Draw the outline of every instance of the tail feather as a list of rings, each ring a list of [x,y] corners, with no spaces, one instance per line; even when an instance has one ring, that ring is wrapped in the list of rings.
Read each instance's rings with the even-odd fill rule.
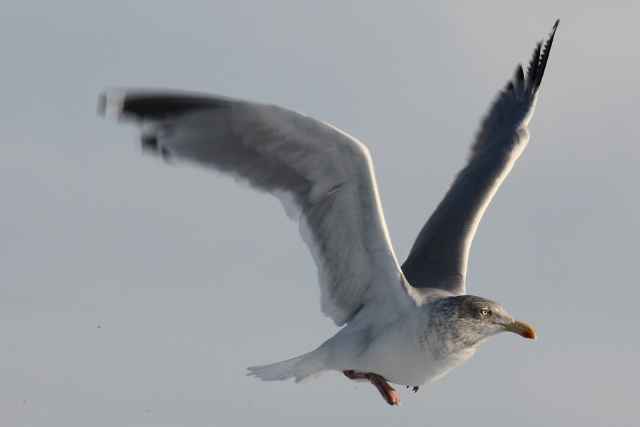
[[[321,353],[317,350],[312,352],[283,361],[267,365],[249,367],[247,375],[256,377],[265,381],[279,381],[293,378],[295,382],[299,382],[307,378],[318,374],[326,369],[324,365],[324,360]]]

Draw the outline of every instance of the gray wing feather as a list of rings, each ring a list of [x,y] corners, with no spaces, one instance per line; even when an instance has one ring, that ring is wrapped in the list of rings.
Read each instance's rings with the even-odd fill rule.
[[[301,234],[311,251],[318,269],[323,311],[340,326],[348,321],[365,306],[375,306],[375,310],[398,309],[398,304],[410,303],[409,290],[392,249],[382,211],[369,152],[363,144],[330,125],[279,107],[219,97],[161,91],[125,91],[105,96],[101,102],[102,110],[112,106],[121,117],[132,119],[142,124],[143,144],[167,157],[190,160],[232,175],[248,182],[252,186],[280,197],[289,216],[299,222]]]
[[[460,171],[446,195],[420,232],[402,268],[407,279],[413,287],[428,288],[437,288],[458,294],[464,294],[469,251],[472,241],[482,216],[502,182],[506,177],[528,142],[528,124],[534,110],[538,92],[548,59],[558,22],[557,20],[543,48],[541,42],[536,46],[525,77],[522,67],[518,66],[513,78],[495,100],[483,122],[471,150],[470,158],[466,166]]]

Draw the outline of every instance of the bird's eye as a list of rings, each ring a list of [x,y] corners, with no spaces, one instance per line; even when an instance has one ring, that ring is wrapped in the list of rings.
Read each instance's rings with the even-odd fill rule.
[[[485,307],[480,309],[480,313],[481,317],[487,317],[491,315],[491,310],[488,308]]]

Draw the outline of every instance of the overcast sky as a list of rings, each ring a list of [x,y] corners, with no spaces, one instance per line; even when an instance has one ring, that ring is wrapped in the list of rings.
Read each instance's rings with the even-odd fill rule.
[[[233,425],[348,426],[625,426],[638,425],[639,361],[637,247],[640,226],[638,129],[640,58],[638,53],[640,2],[577,2],[280,1],[112,2],[7,2],[0,13],[0,278],[0,424],[8,426],[229,426]],[[308,383],[266,383],[245,377],[245,366],[275,362],[310,350],[337,330],[320,312],[315,267],[297,233],[274,198],[249,191],[226,177],[186,166],[172,167],[141,153],[134,131],[95,116],[98,92],[111,86],[151,86],[197,90],[280,104],[329,121],[363,140],[372,151],[387,221],[400,260],[405,258],[416,234],[464,162],[479,121],[494,96],[559,16],[561,22],[533,121],[529,147],[501,189],[480,226],[471,254],[469,292],[500,301],[517,317],[536,325],[540,338],[533,343],[506,333],[490,340],[469,363],[415,395],[401,390],[402,407],[389,408],[369,384],[354,383],[333,372]]]

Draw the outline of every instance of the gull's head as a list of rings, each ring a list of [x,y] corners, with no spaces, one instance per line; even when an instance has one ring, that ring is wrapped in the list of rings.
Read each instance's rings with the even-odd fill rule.
[[[501,332],[512,332],[528,339],[536,339],[536,333],[532,326],[524,322],[516,320],[498,303],[484,298],[470,295],[454,296],[435,301],[430,319],[431,326],[439,330],[440,338],[447,340],[449,345],[456,347],[472,347],[489,337]]]

